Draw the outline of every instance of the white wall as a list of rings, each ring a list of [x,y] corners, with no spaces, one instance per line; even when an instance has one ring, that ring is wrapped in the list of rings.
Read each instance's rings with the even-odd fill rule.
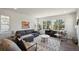
[[[79,25],[76,24],[75,29],[76,27],[76,31],[78,42],[78,47],[79,45]],[[79,9],[77,9],[76,16],[76,23],[79,18]]]
[[[79,18],[79,9],[77,9],[77,13],[76,14],[78,20]]]
[[[75,39],[73,38],[77,39],[76,31],[75,27],[76,23],[76,14],[74,13],[72,14],[66,15],[65,18],[65,30],[66,30],[68,34],[68,38],[70,38],[73,39],[71,38]]]
[[[76,21],[76,14],[75,13],[72,13],[63,15],[53,16],[41,18],[39,18],[39,21],[48,20],[63,19],[65,22],[65,30],[66,30],[68,34],[68,38],[72,39],[73,38],[77,39],[75,38],[77,38],[76,33],[75,25]],[[41,21],[41,23],[42,23],[42,22]]]
[[[21,21],[24,20],[28,20],[30,23],[30,27],[33,28],[34,28],[35,22],[35,18],[31,17],[27,15],[21,14],[14,11],[8,10],[2,10],[1,8],[0,13],[0,15],[10,16],[10,31],[7,33],[0,33],[0,38],[3,37],[7,36],[6,37],[10,36],[11,31],[14,31],[22,29],[21,28]]]

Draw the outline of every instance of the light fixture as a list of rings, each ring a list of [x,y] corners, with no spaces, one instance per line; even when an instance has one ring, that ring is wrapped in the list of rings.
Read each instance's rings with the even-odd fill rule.
[[[18,8],[13,8],[15,10]]]

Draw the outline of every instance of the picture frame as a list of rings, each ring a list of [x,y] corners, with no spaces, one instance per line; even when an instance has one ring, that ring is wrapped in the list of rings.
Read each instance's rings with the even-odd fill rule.
[[[22,29],[30,28],[29,27],[29,22],[27,21],[22,21]]]

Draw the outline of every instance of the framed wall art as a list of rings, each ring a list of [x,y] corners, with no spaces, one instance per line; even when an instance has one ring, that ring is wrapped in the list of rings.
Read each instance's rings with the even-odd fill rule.
[[[29,21],[25,21],[27,20],[23,21],[22,22],[22,29],[26,29],[29,28]]]

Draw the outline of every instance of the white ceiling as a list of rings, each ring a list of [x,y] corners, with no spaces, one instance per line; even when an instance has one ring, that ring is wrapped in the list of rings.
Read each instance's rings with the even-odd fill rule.
[[[8,9],[3,8],[6,10],[10,10],[20,13],[24,14],[38,18],[42,17],[51,16],[59,15],[69,13],[75,12],[77,10],[74,8],[16,8],[18,9],[14,8],[16,9],[10,8],[6,8]]]

